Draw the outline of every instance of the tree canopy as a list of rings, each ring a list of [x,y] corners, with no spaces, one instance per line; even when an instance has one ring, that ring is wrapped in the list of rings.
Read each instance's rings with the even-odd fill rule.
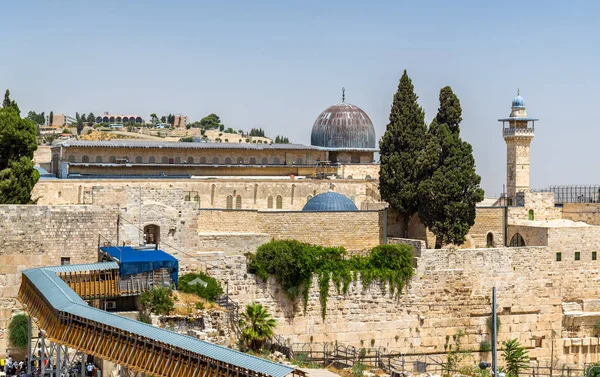
[[[200,127],[206,129],[220,129],[221,131],[224,129],[224,125],[221,124],[221,120],[217,114],[211,113],[200,120]]]
[[[380,188],[381,196],[398,214],[404,221],[406,231],[410,217],[418,211],[418,201],[417,190],[420,179],[420,170],[417,165],[418,154],[425,146],[425,137],[427,129],[424,117],[424,112],[417,102],[418,98],[411,80],[405,70],[400,80],[398,88],[393,100],[388,124],[385,132],[380,142]]]
[[[17,314],[12,318],[8,328],[8,336],[10,345],[16,349],[21,350],[25,350],[27,346],[28,336],[28,316],[25,314]]]
[[[28,119],[35,123],[33,124],[39,125],[43,125],[45,122],[45,113],[43,112],[39,113],[39,114],[34,111],[29,111],[27,116],[27,120]]]
[[[20,118],[20,112],[16,102],[10,99],[9,91],[7,89],[0,113],[0,204],[31,204],[31,192],[39,177],[38,171],[34,169],[32,160],[34,152],[37,148],[36,128],[32,120]]]
[[[430,126],[426,137],[427,143],[425,148],[421,154],[417,164],[421,170],[420,175],[422,179],[418,187],[418,212],[421,220],[436,236],[435,248],[440,248],[445,244],[453,244],[460,245],[464,243],[465,237],[475,220],[476,210],[476,204],[483,199],[483,191],[479,186],[481,178],[475,172],[475,162],[470,144],[462,140],[459,135],[459,127],[462,111],[459,100],[450,87],[443,87],[440,92],[440,107],[437,115]]]

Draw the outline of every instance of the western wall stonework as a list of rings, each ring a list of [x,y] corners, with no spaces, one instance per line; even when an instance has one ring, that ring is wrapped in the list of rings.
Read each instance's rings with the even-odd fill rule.
[[[11,318],[21,308],[16,299],[21,280],[21,270],[44,266],[61,265],[61,258],[70,258],[70,264],[97,262],[98,234],[113,239],[116,234],[116,223],[117,215],[114,209],[95,206],[50,206],[28,205],[0,205],[0,224],[3,224],[0,236],[0,349],[1,353],[8,348],[6,331]]]
[[[347,294],[339,294],[333,284],[330,288],[325,320],[321,316],[318,282],[314,278],[305,312],[301,299],[292,304],[272,277],[267,284],[246,271],[246,259],[242,256],[227,256],[223,253],[207,253],[190,260],[182,260],[182,269],[204,269],[227,285],[231,297],[243,306],[254,301],[264,304],[278,321],[277,332],[292,343],[312,343],[316,350],[325,342],[338,342],[361,347],[382,347],[407,354],[443,354],[453,335],[462,329],[465,333],[464,346],[479,351],[482,342],[490,340],[486,322],[491,314],[491,290],[496,285],[500,320],[499,341],[516,338],[528,348],[531,358],[543,365],[549,365],[552,356],[555,363],[581,363],[598,361],[599,344],[588,315],[587,326],[580,326],[575,330],[562,324],[574,322],[563,314],[563,303],[570,302],[600,305],[599,294],[600,262],[587,258],[576,261],[571,257],[557,263],[554,254],[544,247],[466,249],[458,250],[421,250],[421,255],[417,257],[415,274],[408,287],[399,297],[394,297],[380,284],[373,284],[365,289],[359,281],[351,283]],[[489,354],[482,352],[481,357],[489,360]],[[600,313],[596,313],[596,319],[600,319]]]

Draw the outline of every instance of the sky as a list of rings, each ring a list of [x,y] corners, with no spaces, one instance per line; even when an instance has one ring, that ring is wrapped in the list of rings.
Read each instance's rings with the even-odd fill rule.
[[[511,102],[519,88],[530,116],[539,118],[531,148],[531,188],[543,188],[549,185],[600,183],[600,169],[595,169],[600,127],[593,122],[600,86],[600,25],[597,21],[600,2],[528,1],[355,1],[351,0],[221,1],[32,1],[24,0],[4,3],[0,21],[0,89],[8,88],[24,114],[29,110],[62,113],[137,113],[148,119],[150,114],[183,113],[193,122],[214,111],[227,127],[237,129],[264,128],[268,136],[285,135],[294,143],[310,144],[310,130],[316,118],[327,107],[341,100],[341,88],[346,87],[346,101],[364,109],[372,119],[378,139],[384,133],[393,96],[403,71],[408,70],[428,122],[436,115],[439,89],[449,84],[460,99],[463,111],[461,136],[473,145],[477,168],[488,197],[500,195],[505,179],[506,149],[498,119],[509,115]]]

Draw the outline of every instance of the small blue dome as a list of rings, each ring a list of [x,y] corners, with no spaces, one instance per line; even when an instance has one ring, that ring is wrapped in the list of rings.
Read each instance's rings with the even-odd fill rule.
[[[523,97],[522,97],[519,95],[513,99],[512,103],[512,107],[525,107],[525,103]]]
[[[308,201],[303,208],[302,211],[349,211],[357,211],[358,209],[354,203],[347,197],[341,194],[331,191],[317,195]]]

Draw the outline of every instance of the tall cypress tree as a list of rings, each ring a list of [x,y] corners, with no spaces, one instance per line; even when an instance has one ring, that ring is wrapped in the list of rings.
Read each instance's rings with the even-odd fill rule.
[[[436,236],[435,248],[440,248],[444,245],[452,243],[458,245],[464,243],[465,237],[475,220],[476,210],[476,204],[482,200],[484,192],[479,186],[481,179],[475,172],[475,162],[470,144],[462,140],[459,135],[459,127],[462,111],[458,97],[453,93],[450,87],[445,87],[440,92],[440,108],[427,133],[427,144],[419,159],[418,165],[424,178],[419,184],[418,188],[419,214],[421,220]]]
[[[419,153],[425,146],[425,138],[427,129],[424,117],[424,112],[417,102],[418,97],[414,91],[414,87],[405,70],[400,80],[398,88],[393,100],[388,124],[385,132],[380,142],[380,172],[379,187],[382,198],[396,211],[405,224],[405,231],[408,232],[408,222],[411,216],[418,211],[418,199],[417,192],[420,170],[417,166],[417,158]]]
[[[26,204],[31,203],[31,192],[39,177],[38,171],[34,168],[32,160],[34,152],[37,148],[36,129],[34,123],[27,119],[22,119],[16,101],[11,101],[7,90],[3,104],[3,108],[0,108],[0,204]]]

